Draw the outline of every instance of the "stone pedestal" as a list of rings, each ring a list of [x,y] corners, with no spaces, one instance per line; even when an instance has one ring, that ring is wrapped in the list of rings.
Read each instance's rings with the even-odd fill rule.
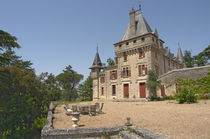
[[[74,112],[70,115],[72,115],[72,121],[75,123],[71,126],[74,128],[78,127],[78,124],[77,124],[79,120],[80,113],[78,112]]]

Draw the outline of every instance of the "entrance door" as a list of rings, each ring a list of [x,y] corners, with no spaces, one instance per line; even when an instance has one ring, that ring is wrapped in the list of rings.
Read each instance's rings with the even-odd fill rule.
[[[165,96],[165,90],[164,85],[162,85],[161,92],[161,96]]]
[[[146,94],[145,83],[140,83],[140,90],[139,88],[140,92],[140,98],[146,98]]]
[[[129,84],[124,84],[124,98],[129,98]]]

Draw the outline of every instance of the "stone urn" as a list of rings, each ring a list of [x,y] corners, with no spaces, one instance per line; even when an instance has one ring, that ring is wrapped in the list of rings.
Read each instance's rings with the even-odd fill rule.
[[[73,112],[71,113],[72,117],[72,120],[74,124],[71,126],[74,128],[78,127],[78,124],[77,124],[79,120],[80,113],[78,112]]]

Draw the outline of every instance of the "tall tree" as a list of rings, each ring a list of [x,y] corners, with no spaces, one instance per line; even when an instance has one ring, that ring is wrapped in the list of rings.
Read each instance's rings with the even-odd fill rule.
[[[62,95],[62,91],[59,86],[55,76],[51,73],[50,74],[47,72],[43,73],[42,72],[39,76],[40,81],[47,87],[48,95],[48,99],[51,101],[55,101],[60,99]]]
[[[161,88],[161,82],[162,81],[158,80],[158,74],[153,70],[149,70],[148,73],[148,78],[146,84],[147,89],[149,90],[150,94],[149,96],[152,97],[157,97],[156,90],[159,88]]]
[[[93,85],[93,81],[91,77],[89,75],[88,77],[83,83],[78,86],[78,90],[79,96],[80,97],[82,101],[91,101],[92,100],[93,92],[93,87],[92,89]]]
[[[184,59],[187,67],[189,68],[194,66],[194,59],[191,55],[191,51],[185,50],[184,53]]]
[[[0,60],[4,60],[3,55],[2,57],[2,52],[8,50],[12,50],[14,48],[20,48],[20,46],[17,42],[17,38],[14,36],[13,36],[6,32],[2,30],[0,30]]]
[[[197,55],[196,55],[193,57],[195,61],[195,63],[199,66],[204,66],[210,59],[210,46],[209,44],[207,48],[206,48],[201,52]]]
[[[74,71],[70,65],[66,67],[63,71],[64,72],[55,77],[58,81],[60,86],[64,91],[64,92],[66,95],[67,100],[71,101],[72,100],[76,99],[78,96],[77,92],[76,91],[76,87],[83,78],[83,75],[79,74],[75,71]]]
[[[38,126],[34,122],[39,119],[45,116],[47,112],[47,108],[49,103],[47,96],[47,92],[46,88],[40,81],[36,76],[34,72],[30,70],[22,70],[15,67],[9,67],[5,68],[0,68],[0,72],[4,73],[0,81],[0,105],[1,109],[0,114],[0,119],[5,119],[0,121],[0,134],[7,138],[29,138],[32,134],[33,128]],[[41,130],[39,128],[39,133]]]

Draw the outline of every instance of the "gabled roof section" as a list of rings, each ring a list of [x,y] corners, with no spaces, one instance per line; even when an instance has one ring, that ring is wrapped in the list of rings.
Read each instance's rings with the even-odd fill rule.
[[[152,29],[151,28],[147,22],[142,14],[141,10],[137,10],[136,12],[135,10],[135,35],[133,36],[131,35],[130,28],[130,23],[129,23],[125,33],[124,34],[121,40],[122,41],[127,40],[131,38],[135,37],[149,33],[152,33]]]

